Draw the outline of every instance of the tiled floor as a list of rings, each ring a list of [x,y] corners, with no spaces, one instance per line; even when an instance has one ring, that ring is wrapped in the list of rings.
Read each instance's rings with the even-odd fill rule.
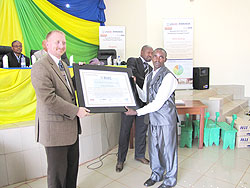
[[[179,168],[178,173],[178,181],[175,188],[240,188],[250,188],[250,148],[243,149],[227,150],[222,150],[222,143],[218,146],[204,147],[204,149],[198,149],[197,140],[194,140],[194,146],[191,148],[179,148],[178,151]],[[102,166],[98,168],[101,164],[101,162],[94,164],[93,163],[100,160],[99,159],[92,161],[80,166],[78,177],[78,188],[145,188],[143,184],[146,179],[149,178],[151,172],[149,165],[142,164],[134,160],[134,150],[130,148],[123,171],[119,173],[115,171],[117,147],[116,147],[106,155],[101,158],[105,158],[101,161],[103,162]],[[6,188],[46,188],[46,177],[41,178],[5,187]],[[161,183],[157,183],[151,188],[157,188]]]

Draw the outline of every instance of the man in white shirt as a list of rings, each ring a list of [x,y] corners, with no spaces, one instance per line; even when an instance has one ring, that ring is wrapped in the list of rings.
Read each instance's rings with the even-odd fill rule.
[[[143,184],[146,186],[152,186],[157,182],[163,180],[163,183],[157,188],[169,188],[176,185],[177,179],[178,162],[177,161],[177,120],[178,122],[177,112],[175,104],[175,94],[174,92],[178,84],[177,80],[170,70],[163,65],[167,59],[167,54],[165,50],[161,48],[156,48],[153,52],[152,58],[154,69],[146,78],[142,90],[137,86],[138,93],[141,99],[147,103],[147,105],[137,110],[130,109],[129,108],[125,115],[135,115],[139,116],[148,114],[146,121],[149,120],[149,133],[148,138],[150,165],[152,172],[151,177]]]

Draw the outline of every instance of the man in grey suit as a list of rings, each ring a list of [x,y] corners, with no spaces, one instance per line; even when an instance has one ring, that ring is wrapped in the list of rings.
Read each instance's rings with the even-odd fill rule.
[[[48,53],[41,58],[38,62],[33,65],[31,72],[31,80],[36,93],[37,101],[36,118],[35,122],[36,132],[36,140],[45,146],[48,166],[47,173],[48,188],[76,188],[79,157],[79,145],[78,136],[81,132],[81,128],[79,123],[79,119],[89,115],[89,110],[85,108],[76,106],[75,91],[69,71],[65,63],[61,61],[61,55],[66,51],[66,43],[65,34],[60,31],[50,31],[46,38],[47,42],[46,45]]]
[[[154,70],[145,78],[145,82],[142,91],[137,85],[138,92],[140,97],[143,101],[147,101],[148,104],[142,108],[135,110],[130,109],[124,114],[129,115],[135,115],[139,116],[149,114],[149,138],[148,136],[149,148],[150,165],[152,172],[150,178],[143,184],[148,187],[153,185],[157,182],[163,180],[162,184],[157,188],[169,188],[175,186],[177,182],[177,172],[178,168],[177,155],[177,120],[178,122],[177,112],[175,104],[175,94],[174,92],[178,84],[177,80],[170,70],[166,67],[164,65],[167,59],[167,54],[165,50],[161,48],[158,48],[153,51],[152,59],[154,67]]]

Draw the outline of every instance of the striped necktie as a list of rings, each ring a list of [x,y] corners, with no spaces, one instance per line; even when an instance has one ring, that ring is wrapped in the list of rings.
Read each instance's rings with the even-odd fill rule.
[[[67,77],[66,72],[61,60],[59,60],[58,65],[61,72],[69,88],[71,89],[68,78]]]
[[[144,63],[144,68],[145,78],[149,72],[149,64],[145,62]]]
[[[67,78],[65,70],[61,60],[59,60],[58,65],[61,72],[66,82],[67,82]]]

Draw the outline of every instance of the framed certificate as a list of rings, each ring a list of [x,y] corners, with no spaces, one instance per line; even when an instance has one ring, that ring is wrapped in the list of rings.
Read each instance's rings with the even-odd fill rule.
[[[98,113],[121,112],[126,112],[125,106],[131,107],[135,107],[136,104],[132,87],[133,82],[131,69],[126,68],[105,66],[95,65],[82,65],[74,64],[73,67],[74,73],[79,106],[85,107],[89,109],[93,113]]]

